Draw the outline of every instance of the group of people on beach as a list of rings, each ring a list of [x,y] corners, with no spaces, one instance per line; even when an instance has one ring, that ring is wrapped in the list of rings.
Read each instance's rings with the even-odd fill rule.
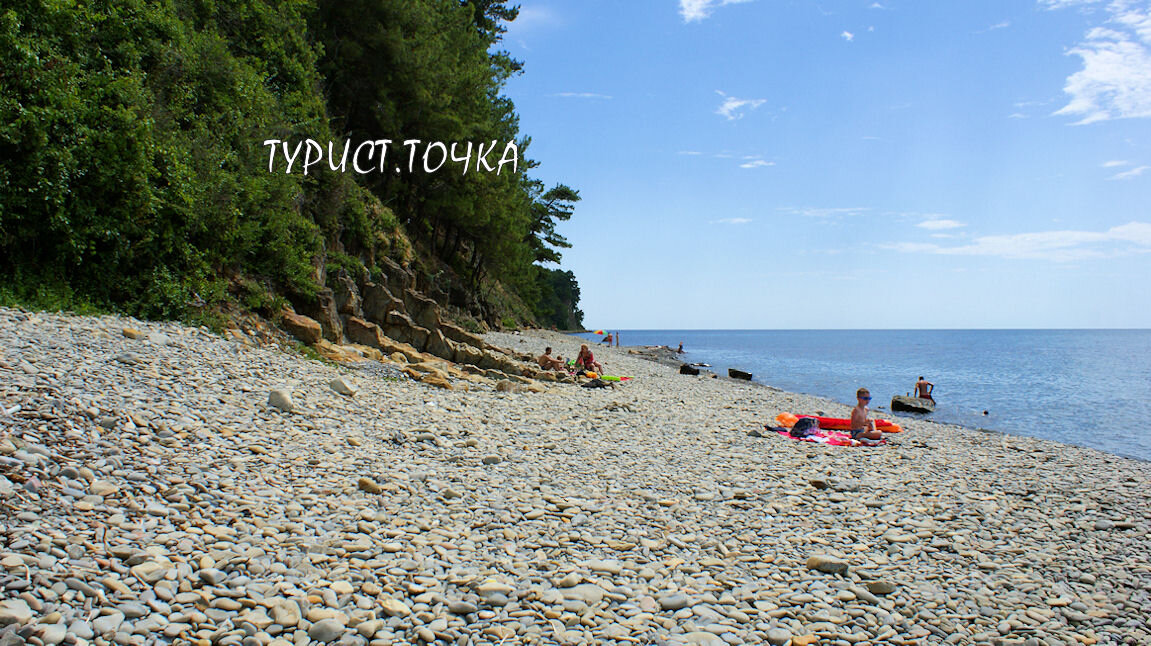
[[[581,344],[579,352],[574,361],[569,362],[558,356],[552,356],[553,349],[549,346],[537,358],[537,362],[541,369],[577,373],[592,372],[603,375],[603,366],[597,360],[587,344]],[[880,440],[883,436],[870,416],[870,403],[872,399],[870,392],[867,388],[859,388],[856,393],[857,404],[851,412],[849,432],[853,440]],[[932,394],[935,385],[920,376],[915,386],[916,396],[934,401]],[[683,352],[681,342],[677,352]]]
[[[552,358],[552,347],[546,347],[544,353],[537,358],[538,365],[544,370],[567,371],[575,373],[582,372],[593,372],[601,375],[604,367],[595,359],[594,355],[587,344],[581,344],[581,348],[574,361],[570,363],[558,356]]]

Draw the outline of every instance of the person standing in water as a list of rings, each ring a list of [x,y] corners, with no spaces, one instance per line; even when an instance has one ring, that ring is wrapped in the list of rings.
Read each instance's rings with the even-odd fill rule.
[[[916,397],[929,400],[934,402],[932,395],[934,384],[924,379],[924,376],[919,376],[918,380],[915,386]]]

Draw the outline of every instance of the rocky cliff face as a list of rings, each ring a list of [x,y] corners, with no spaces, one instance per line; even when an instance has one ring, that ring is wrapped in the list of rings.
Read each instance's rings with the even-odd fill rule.
[[[493,346],[477,336],[443,319],[438,303],[416,289],[413,274],[395,262],[386,259],[380,265],[383,269],[383,278],[374,283],[366,273],[354,277],[343,271],[328,282],[333,287],[321,290],[313,301],[297,303],[295,311],[284,311],[279,324],[286,332],[330,358],[341,359],[351,353],[370,358],[386,358],[408,365],[406,371],[413,379],[451,388],[447,375],[475,381],[483,378],[515,381],[529,385],[536,380],[548,381],[565,380],[567,376],[537,369],[531,355]]]

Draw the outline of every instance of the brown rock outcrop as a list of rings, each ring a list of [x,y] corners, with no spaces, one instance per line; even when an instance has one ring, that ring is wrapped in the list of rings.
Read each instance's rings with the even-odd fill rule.
[[[382,350],[385,342],[385,336],[379,326],[375,324],[354,316],[348,318],[345,330],[349,339],[355,343],[377,348]]]
[[[341,315],[363,317],[362,302],[360,294],[354,281],[345,274],[336,278],[334,282],[333,294],[337,311]]]
[[[309,317],[289,311],[285,311],[282,315],[280,325],[291,335],[305,344],[312,345],[319,341],[322,337],[323,331],[321,325],[315,320]]]
[[[363,318],[378,324],[386,324],[386,316],[390,311],[404,312],[404,305],[402,301],[394,297],[385,285],[369,282],[364,284],[361,292],[363,300],[362,306],[363,312]]]
[[[313,301],[302,308],[304,314],[315,320],[321,325],[324,338],[335,343],[341,343],[343,334],[343,324],[339,316],[333,291],[326,288],[319,291]]]

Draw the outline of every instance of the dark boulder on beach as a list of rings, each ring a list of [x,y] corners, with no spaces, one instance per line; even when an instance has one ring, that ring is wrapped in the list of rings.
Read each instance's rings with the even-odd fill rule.
[[[897,412],[930,413],[934,411],[935,407],[935,402],[930,399],[896,395],[892,398],[891,405],[891,410]]]
[[[750,381],[752,378],[752,373],[733,368],[728,368],[728,374],[730,378],[737,379],[746,380]]]
[[[696,376],[700,374],[700,370],[697,368],[688,364],[682,364],[679,369],[679,373],[686,375]]]

